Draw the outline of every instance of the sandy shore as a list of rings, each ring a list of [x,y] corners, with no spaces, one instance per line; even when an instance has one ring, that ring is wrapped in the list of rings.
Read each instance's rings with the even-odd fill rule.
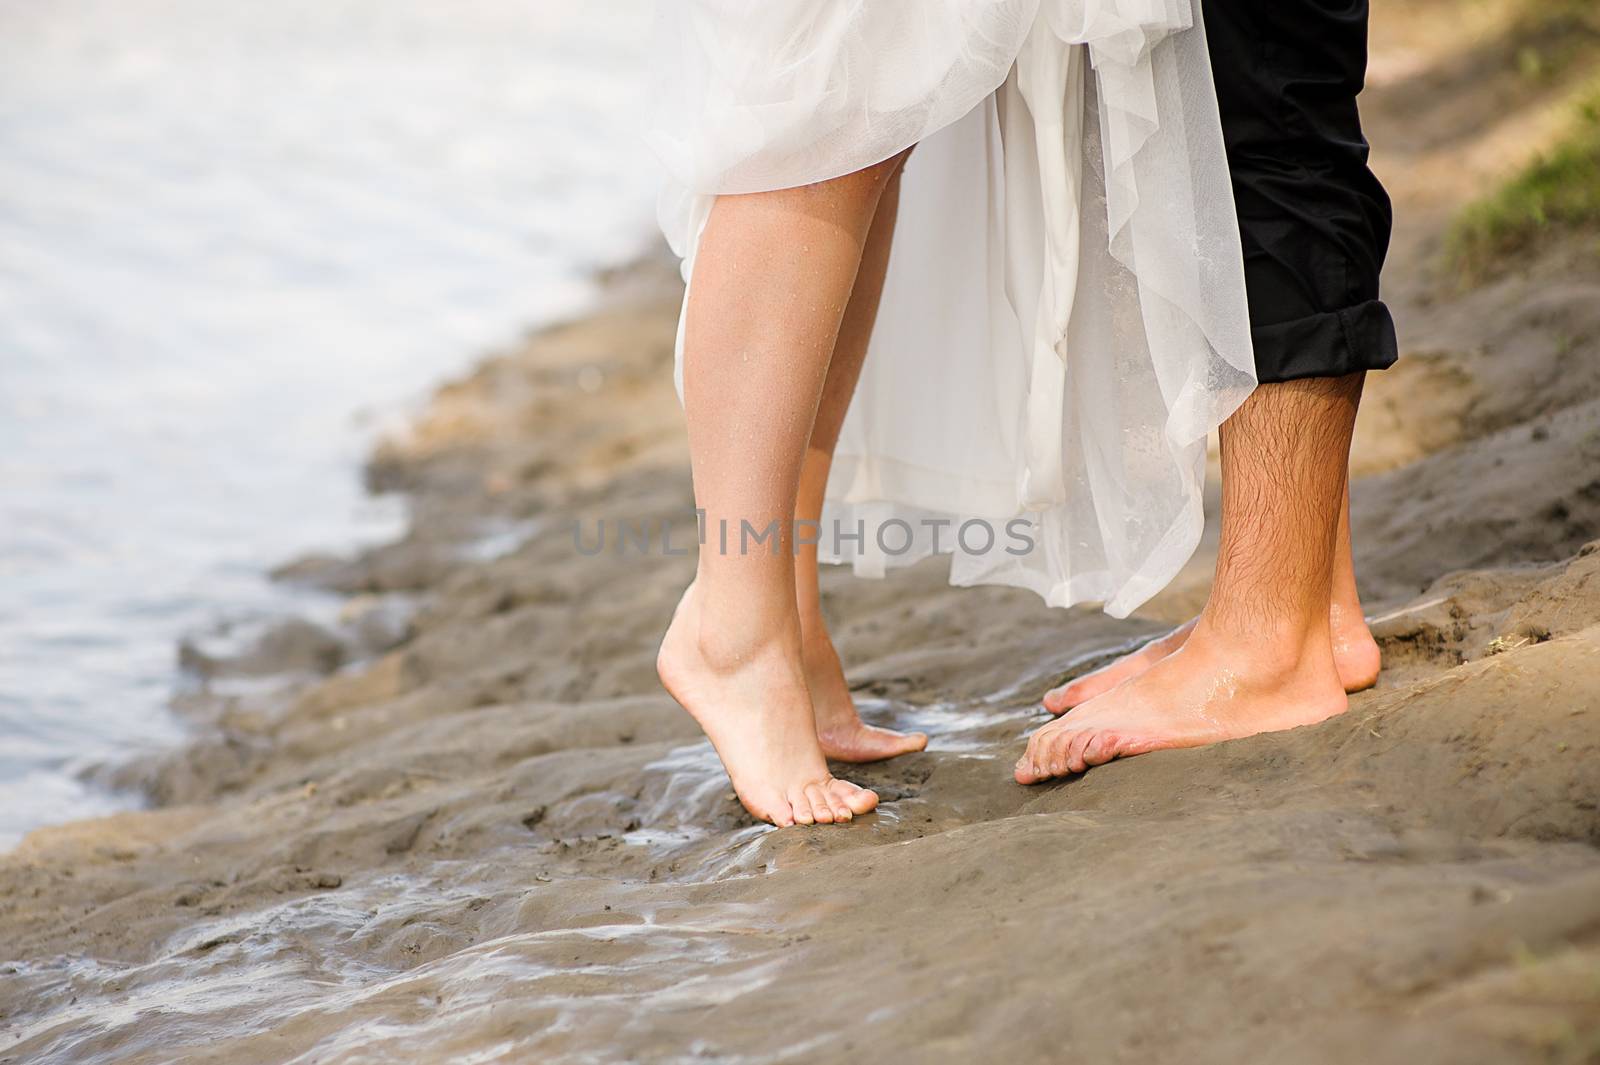
[[[1048,686],[1132,645],[1203,600],[1207,556],[1136,620],[1048,610],[1026,592],[949,589],[938,561],[871,583],[829,573],[825,595],[855,691],[869,720],[930,732],[928,752],[851,772],[885,799],[879,812],[846,828],[770,830],[744,816],[698,731],[654,681],[655,645],[693,565],[689,558],[576,552],[572,524],[621,519],[692,529],[682,427],[669,373],[677,285],[659,262],[620,272],[595,315],[533,336],[441,391],[410,437],[381,447],[369,471],[374,488],[409,492],[415,517],[405,540],[352,558],[299,559],[281,574],[350,596],[338,631],[287,623],[235,659],[189,661],[213,686],[183,700],[197,738],[171,755],[104,774],[150,793],[154,809],[38,831],[0,862],[0,1062],[561,1061],[663,1060],[1469,1062],[1600,1060],[1600,270],[1592,234],[1554,234],[1536,256],[1469,290],[1434,269],[1448,217],[1548,130],[1565,82],[1512,85],[1500,52],[1466,45],[1477,28],[1430,1],[1383,14],[1365,113],[1402,220],[1389,275],[1406,359],[1368,384],[1353,485],[1358,564],[1387,672],[1343,717],[1295,732],[1115,763],[1054,787],[1019,788],[1008,772]]]

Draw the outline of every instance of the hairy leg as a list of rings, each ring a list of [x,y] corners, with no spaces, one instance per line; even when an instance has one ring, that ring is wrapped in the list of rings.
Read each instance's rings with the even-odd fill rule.
[[[1349,487],[1347,474],[1332,579],[1332,602],[1330,618],[1333,651],[1341,682],[1348,694],[1363,691],[1376,685],[1381,668],[1381,652],[1367,624],[1357,588],[1351,541]]]
[[[802,468],[796,513],[797,522],[817,522],[821,515],[825,489],[837,441],[867,353],[886,274],[898,208],[899,170],[887,183],[868,236],[859,271],[839,331]],[[804,544],[796,560],[796,592],[802,636],[803,659],[822,749],[828,757],[849,762],[875,761],[922,749],[928,740],[922,733],[900,733],[864,724],[857,713],[842,666],[822,615],[818,579],[818,546]]]
[[[1262,385],[1222,428],[1223,508],[1217,575],[1208,601],[1185,643],[1142,673],[1072,710],[1034,733],[1014,772],[1019,783],[1034,783],[1123,757],[1165,748],[1195,746],[1318,722],[1347,709],[1347,698],[1334,661],[1330,622],[1341,505],[1346,500],[1349,446],[1363,375]]]
[[[657,665],[664,685],[707,732],[742,802],[754,816],[779,824],[843,821],[876,806],[876,794],[831,777],[820,748],[802,661],[791,528],[801,469],[829,362],[877,204],[890,170],[877,167],[813,186],[717,199],[703,234],[686,311],[684,391],[694,489],[706,531],[695,576],[664,638]]]
[[[1367,626],[1356,587],[1350,532],[1349,498],[1347,486],[1340,516],[1338,538],[1334,555],[1330,627],[1335,664],[1347,694],[1369,689],[1376,683],[1381,665],[1381,653]],[[1143,672],[1182,646],[1197,625],[1197,617],[1096,670],[1071,680],[1047,692],[1042,702],[1051,713],[1060,714]]]

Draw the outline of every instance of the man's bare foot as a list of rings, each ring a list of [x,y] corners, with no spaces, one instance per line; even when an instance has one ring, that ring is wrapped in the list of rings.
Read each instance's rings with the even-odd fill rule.
[[[928,737],[922,733],[904,733],[866,724],[858,714],[839,657],[825,629],[815,625],[810,628],[804,641],[803,660],[807,684],[811,694],[818,741],[826,757],[845,762],[858,763],[878,761],[925,749]]]
[[[741,802],[754,817],[779,825],[845,822],[876,807],[878,795],[830,775],[820,746],[799,650],[798,625],[791,634],[776,633],[769,639],[752,639],[749,633],[732,633],[703,615],[693,583],[685,593],[662,644],[658,658],[658,672],[665,687],[702,727],[719,755]]]
[[[1100,668],[1050,690],[1043,698],[1043,704],[1051,713],[1061,714],[1102,694],[1148,669],[1183,646],[1193,631],[1198,619],[1193,619],[1170,633],[1152,640],[1133,651]],[[1381,652],[1359,610],[1343,609],[1335,603],[1329,612],[1334,660],[1341,684],[1348,694],[1370,689],[1376,682],[1381,668]]]
[[[1015,779],[1023,785],[1080,772],[1112,760],[1161,749],[1198,746],[1316,723],[1343,712],[1349,703],[1329,652],[1299,654],[1292,661],[1270,660],[1270,651],[1244,639],[1224,640],[1195,629],[1183,645],[1145,670],[1037,730],[1015,768]]]
[[[1376,684],[1381,670],[1381,652],[1360,609],[1342,607],[1335,602],[1330,608],[1330,626],[1333,653],[1340,680],[1346,692],[1351,694],[1369,689]]]
[[[1183,646],[1196,625],[1196,618],[1167,634],[1153,639],[1136,649],[1093,671],[1075,678],[1047,692],[1042,701],[1047,710],[1058,715],[1107,691],[1127,680],[1144,672]]]

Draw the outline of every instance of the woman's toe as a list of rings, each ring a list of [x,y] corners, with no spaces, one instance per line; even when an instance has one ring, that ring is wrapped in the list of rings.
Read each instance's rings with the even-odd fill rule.
[[[872,811],[877,805],[880,797],[874,792],[845,781],[835,780],[831,786],[832,794],[842,802],[853,815],[860,815]]]
[[[833,810],[824,793],[824,788],[821,783],[807,785],[804,792],[815,821],[820,824],[830,824],[835,820]]]
[[[832,797],[837,821],[846,822],[852,820],[854,813],[848,804],[836,795]]]
[[[795,823],[791,805],[786,801],[780,799],[768,806],[764,815],[757,815],[779,828],[788,827]]]

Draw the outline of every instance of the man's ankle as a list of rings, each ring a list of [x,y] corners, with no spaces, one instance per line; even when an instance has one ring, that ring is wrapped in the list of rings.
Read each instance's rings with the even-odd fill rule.
[[[1310,671],[1332,673],[1334,666],[1331,647],[1331,635],[1325,610],[1318,617],[1272,617],[1268,616],[1240,617],[1214,613],[1209,608],[1201,616],[1190,639],[1199,641],[1195,646],[1217,649],[1237,663],[1246,673],[1264,677],[1287,676]]]
[[[1355,633],[1366,632],[1369,628],[1363,611],[1359,603],[1344,603],[1336,600],[1330,610],[1330,625],[1336,638],[1343,633]]]

